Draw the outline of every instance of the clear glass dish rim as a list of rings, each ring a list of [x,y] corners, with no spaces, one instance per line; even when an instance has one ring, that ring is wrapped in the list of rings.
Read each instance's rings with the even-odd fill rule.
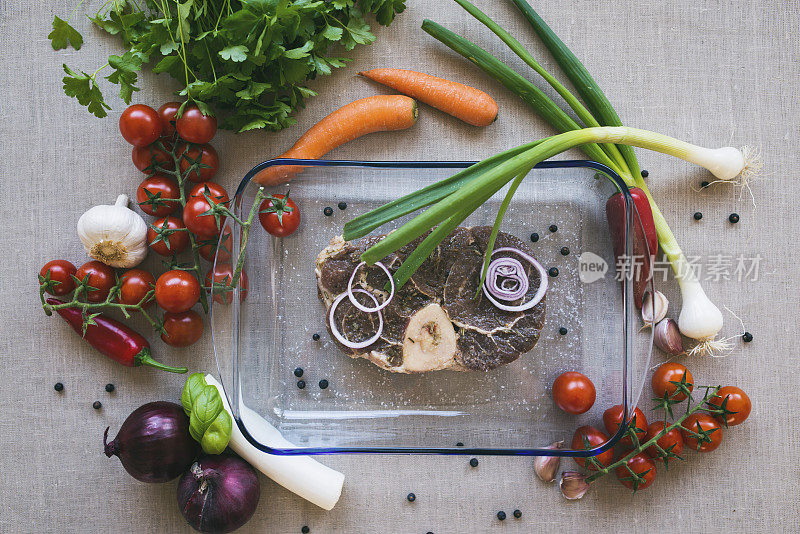
[[[628,368],[633,350],[633,336],[635,329],[636,308],[633,304],[633,284],[624,276],[623,305],[623,322],[626,341],[623,346],[622,369],[622,393],[623,423],[608,441],[595,448],[583,450],[537,448],[487,448],[451,447],[309,447],[275,448],[261,443],[250,433],[241,417],[240,402],[241,396],[239,353],[233,355],[233,382],[231,392],[225,384],[212,328],[212,344],[219,377],[233,415],[233,420],[247,441],[255,448],[269,454],[284,456],[304,456],[342,454],[417,454],[462,455],[587,457],[598,455],[614,447],[627,433],[629,426],[630,408],[628,402]],[[389,169],[420,169],[424,168],[447,169],[466,169],[478,161],[450,161],[432,160],[384,161],[275,158],[257,164],[247,172],[237,188],[233,201],[234,209],[238,209],[242,194],[257,173],[266,168],[278,165],[291,165],[311,167],[351,167]],[[616,172],[603,164],[592,160],[546,160],[535,165],[534,169],[586,168],[604,173],[623,196],[626,213],[626,233],[625,254],[629,257],[632,250],[633,216],[638,214],[628,186]],[[213,326],[214,301],[212,298],[209,316]],[[216,269],[216,257],[212,268]]]

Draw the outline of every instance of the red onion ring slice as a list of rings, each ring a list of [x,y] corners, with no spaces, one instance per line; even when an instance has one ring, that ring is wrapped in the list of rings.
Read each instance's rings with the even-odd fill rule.
[[[349,294],[346,292],[338,295],[332,304],[329,313],[329,322],[331,331],[336,339],[341,343],[349,348],[358,349],[367,347],[377,341],[382,333],[383,327],[383,320],[382,313],[378,310],[379,326],[375,335],[368,339],[360,342],[353,342],[346,339],[337,328],[334,318],[335,311],[341,302]],[[365,290],[361,289],[357,289],[352,292],[364,293],[377,305],[378,301],[372,294]]]
[[[381,268],[386,274],[390,283],[390,295],[383,303],[379,304],[377,300],[373,296],[373,301],[375,302],[377,307],[373,308],[370,308],[358,302],[353,295],[354,291],[352,287],[356,274],[361,266],[366,265],[362,260],[353,271],[349,280],[346,293],[351,303],[358,309],[367,313],[371,313],[379,311],[386,307],[391,301],[395,293],[395,284],[392,276],[388,269],[380,262],[376,262],[375,265]],[[364,290],[355,290],[364,292]]]
[[[548,275],[543,266],[530,255],[518,249],[509,247],[497,248],[492,252],[492,256],[500,252],[511,252],[518,255],[533,265],[538,271],[540,275],[540,285],[532,299],[528,302],[518,306],[512,306],[503,304],[495,299],[491,294],[487,286],[489,282],[488,275],[482,287],[484,293],[487,298],[493,305],[502,310],[512,312],[516,312],[528,310],[538,304],[544,297],[548,288]]]

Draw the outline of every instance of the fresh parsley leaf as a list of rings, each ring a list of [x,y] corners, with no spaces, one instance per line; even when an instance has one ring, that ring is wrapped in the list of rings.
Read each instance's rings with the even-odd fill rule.
[[[131,98],[134,91],[139,91],[139,88],[135,86],[137,79],[137,71],[141,70],[142,61],[141,57],[131,51],[128,51],[122,56],[111,55],[108,60],[109,66],[115,69],[113,73],[105,78],[111,82],[120,85],[120,98],[127,104],[131,103]]]
[[[51,41],[51,45],[54,50],[66,49],[70,45],[76,50],[80,49],[83,43],[83,37],[78,31],[67,22],[55,15],[52,25],[53,29],[48,37]]]
[[[62,79],[64,92],[69,96],[76,98],[81,105],[87,106],[89,111],[97,117],[102,118],[107,116],[106,110],[111,109],[105,102],[102,94],[93,76],[81,71],[80,73],[74,71],[64,64],[63,69],[67,75]]]
[[[221,58],[225,60],[229,60],[235,62],[244,62],[247,58],[248,48],[243,45],[229,45],[222,49],[218,53]]]
[[[304,58],[309,56],[309,51],[314,47],[314,43],[308,40],[303,46],[285,51],[283,55],[289,59],[299,59]]]

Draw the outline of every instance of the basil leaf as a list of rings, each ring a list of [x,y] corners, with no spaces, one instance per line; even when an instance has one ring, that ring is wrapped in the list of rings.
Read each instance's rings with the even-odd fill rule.
[[[203,436],[207,430],[218,416],[224,409],[222,401],[216,387],[210,385],[206,385],[193,404],[190,416],[190,431],[193,437]]]
[[[180,401],[187,416],[191,415],[193,405],[200,394],[207,385],[203,373],[194,373],[188,376],[180,397]]]
[[[232,429],[232,420],[227,411],[222,411],[215,419],[205,432],[200,443],[204,452],[208,454],[221,454],[227,446],[230,440]]]

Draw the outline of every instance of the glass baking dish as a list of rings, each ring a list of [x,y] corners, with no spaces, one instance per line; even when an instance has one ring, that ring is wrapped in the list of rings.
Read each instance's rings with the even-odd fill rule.
[[[609,442],[591,451],[572,450],[569,446],[574,429],[587,423],[602,428],[601,413],[612,405],[623,404],[626,416],[641,394],[652,348],[651,330],[640,331],[639,313],[633,303],[633,285],[627,276],[615,280],[615,263],[605,211],[606,199],[619,190],[626,200],[628,237],[639,220],[625,182],[601,165],[590,161],[549,161],[539,164],[520,185],[500,229],[524,240],[545,269],[558,267],[558,276],[549,278],[545,325],[535,349],[511,363],[488,372],[437,371],[420,374],[397,374],[381,369],[364,359],[352,359],[339,349],[326,328],[326,309],[318,297],[313,259],[351,218],[464,169],[475,162],[384,162],[278,159],[260,163],[243,178],[232,203],[232,211],[243,221],[251,209],[258,187],[251,179],[261,168],[290,162],[307,166],[289,185],[266,193],[286,193],[287,186],[302,211],[301,226],[290,238],[273,238],[255,221],[247,243],[244,267],[250,282],[245,300],[235,289],[229,305],[213,302],[211,315],[213,346],[221,379],[237,425],[253,446],[272,454],[410,453],[589,456],[612,447],[625,431],[624,425]],[[598,400],[587,413],[577,416],[566,414],[554,405],[550,389],[555,377],[567,370],[581,371],[594,382]],[[505,189],[470,216],[463,226],[492,225]],[[258,414],[281,433],[284,440],[266,443],[252,413]],[[238,258],[242,228],[228,217],[222,235],[232,232],[231,253]],[[556,451],[542,448],[557,440],[565,440],[567,448]],[[409,219],[409,215],[374,232],[385,233]],[[295,368],[303,368],[304,389],[299,388]],[[325,206],[333,208],[333,215],[324,215]],[[327,389],[317,385],[327,379]]]

